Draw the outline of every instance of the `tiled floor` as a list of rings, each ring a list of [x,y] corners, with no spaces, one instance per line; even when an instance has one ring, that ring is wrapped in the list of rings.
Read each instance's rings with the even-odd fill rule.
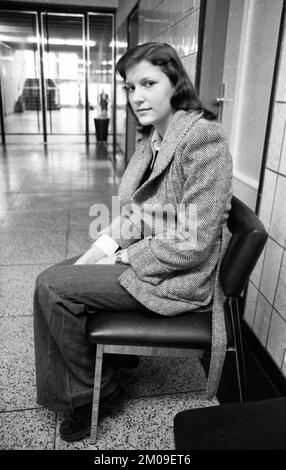
[[[215,405],[216,401],[210,403],[205,398],[205,375],[195,352],[192,360],[153,358],[141,358],[137,370],[122,369],[119,378],[123,391],[119,399],[113,403],[99,425],[97,446],[91,446],[88,439],[71,444],[61,441],[58,430],[62,415],[42,408],[35,402],[35,384],[32,305],[33,287],[37,274],[51,264],[81,253],[91,245],[88,230],[90,222],[89,209],[94,202],[103,202],[111,205],[111,196],[116,194],[122,169],[122,162],[119,156],[114,166],[111,155],[103,148],[86,150],[85,146],[54,146],[44,150],[43,146],[16,146],[8,145],[6,150],[0,149],[0,288],[1,386],[1,400],[0,409],[1,427],[0,448],[5,449],[54,449],[135,450],[174,449],[173,428],[173,419],[176,413],[185,408]]]

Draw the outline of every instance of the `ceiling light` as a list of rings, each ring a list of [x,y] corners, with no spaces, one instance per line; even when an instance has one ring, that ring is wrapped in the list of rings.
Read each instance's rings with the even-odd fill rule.
[[[80,39],[69,39],[53,38],[49,38],[49,40],[48,41],[45,37],[44,40],[44,44],[55,45],[75,46],[82,46],[84,42]],[[28,37],[26,42],[33,43],[37,43],[37,37]],[[87,41],[87,45],[91,47],[95,46],[97,42],[93,41]]]

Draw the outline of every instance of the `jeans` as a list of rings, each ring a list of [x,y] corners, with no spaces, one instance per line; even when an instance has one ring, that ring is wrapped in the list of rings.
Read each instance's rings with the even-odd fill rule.
[[[95,353],[95,346],[88,342],[86,334],[86,322],[89,315],[96,315],[96,311],[101,310],[115,311],[117,315],[122,311],[149,311],[126,291],[118,282],[118,278],[128,266],[124,265],[74,265],[77,257],[52,266],[44,271],[37,277],[34,298],[34,328],[37,395],[37,403],[52,410],[66,410],[81,406],[92,401],[93,391]],[[107,395],[113,391],[116,385],[113,379],[113,369],[104,362],[101,386],[101,396]]]

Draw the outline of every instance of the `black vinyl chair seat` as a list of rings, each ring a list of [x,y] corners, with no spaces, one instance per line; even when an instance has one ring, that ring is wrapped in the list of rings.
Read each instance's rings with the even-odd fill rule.
[[[173,317],[165,317],[158,314],[137,312],[110,312],[107,311],[95,313],[94,317],[90,317],[87,326],[87,332],[90,342],[101,344],[131,345],[135,346],[160,347],[189,348],[208,349],[211,344],[211,312],[189,312]]]

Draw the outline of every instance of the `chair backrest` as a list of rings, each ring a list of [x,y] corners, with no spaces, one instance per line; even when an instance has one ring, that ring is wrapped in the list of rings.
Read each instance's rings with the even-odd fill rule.
[[[220,279],[223,291],[226,296],[239,297],[245,286],[257,262],[265,244],[268,236],[264,226],[253,211],[236,197],[232,197],[232,207],[229,214],[228,227],[232,235],[231,239],[222,261],[220,272]]]

